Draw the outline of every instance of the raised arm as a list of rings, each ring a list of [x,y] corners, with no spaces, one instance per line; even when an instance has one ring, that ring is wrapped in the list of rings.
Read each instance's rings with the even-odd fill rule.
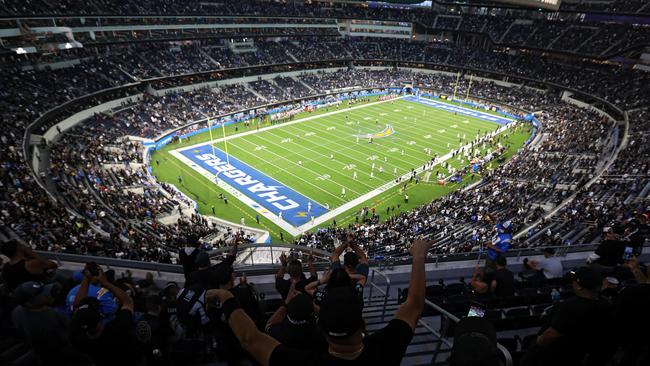
[[[349,246],[357,255],[359,259],[359,263],[363,263],[367,264],[368,263],[368,259],[367,254],[355,243],[351,242],[350,241]]]
[[[308,284],[304,287],[305,292],[313,296],[313,294],[317,287],[328,282],[332,272],[332,270],[329,270],[324,272],[320,279],[317,281],[312,282]]]
[[[206,297],[209,301],[216,298],[221,302],[224,314],[231,329],[243,348],[263,366],[269,365],[272,352],[280,343],[268,335],[258,330],[255,324],[252,320],[241,308],[238,302],[229,291],[220,289],[207,290]]]
[[[316,277],[317,275],[316,269],[314,263],[314,259],[313,252],[314,251],[310,252],[308,259],[308,268],[310,275],[310,277]]]
[[[99,275],[96,277],[101,286],[107,289],[117,298],[121,305],[121,309],[130,310],[133,314],[134,310],[134,303],[130,296],[124,291],[118,287],[114,285],[107,280],[104,272],[99,268]]]
[[[286,272],[287,260],[285,253],[282,253],[279,259],[280,259],[280,261],[281,265],[276,274],[276,278],[279,279],[283,279]]]
[[[87,269],[83,269],[83,277],[78,291],[73,302],[73,308],[77,307],[80,301],[88,296],[88,290],[90,283],[91,277]]]
[[[426,241],[418,238],[413,244],[410,250],[412,258],[412,266],[411,275],[407,299],[398,309],[395,315],[395,319],[399,319],[407,323],[414,331],[418,320],[423,310],[426,290],[425,265],[426,254],[434,241]]]
[[[286,298],[283,303],[269,319],[267,322],[265,329],[268,332],[270,326],[281,323],[287,315],[288,306],[291,301],[298,293],[295,289],[295,281],[291,286],[289,290]]]
[[[331,262],[340,262],[340,257],[348,246],[349,246],[349,242],[346,241],[337,247],[331,254],[330,258]]]

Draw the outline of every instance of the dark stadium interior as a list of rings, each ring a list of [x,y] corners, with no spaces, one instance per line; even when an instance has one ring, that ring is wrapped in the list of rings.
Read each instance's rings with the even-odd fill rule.
[[[0,365],[404,365],[501,366],[567,365],[650,366],[650,247],[650,0],[435,0],[431,1],[243,0],[0,0],[0,353]],[[529,126],[534,134],[509,160],[498,157],[495,169],[480,169],[479,180],[412,209],[388,216],[367,207],[356,212],[355,222],[275,235],[258,225],[248,226],[200,213],[194,199],[152,174],[150,152],[171,141],[213,128],[215,119],[247,114],[259,118],[273,110],[307,110],[308,103],[360,97],[371,91],[384,96],[392,86],[407,95],[463,96],[517,116],[516,124]],[[470,164],[456,172],[459,177],[475,172]],[[490,149],[497,148],[497,140],[484,138]]]

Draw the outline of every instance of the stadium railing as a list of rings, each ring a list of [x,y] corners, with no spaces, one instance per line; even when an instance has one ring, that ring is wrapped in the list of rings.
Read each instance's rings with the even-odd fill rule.
[[[372,295],[374,288],[382,294],[383,301],[383,305],[381,314],[381,318],[382,322],[385,318],[387,304],[390,297],[390,292],[391,282],[389,277],[384,274],[379,270],[371,269],[370,277],[369,281],[370,285],[368,299],[369,303],[373,301]],[[375,275],[383,279],[385,283],[385,289],[375,283]]]
[[[326,270],[329,266],[330,253],[324,250],[310,247],[285,243],[252,243],[238,246],[238,258],[244,257],[244,261],[236,261],[235,266],[236,271],[245,270],[248,275],[256,274],[261,275],[275,273],[278,268],[280,255],[285,254],[305,261],[310,254],[314,256],[317,270]],[[131,260],[98,256],[44,251],[36,251],[42,256],[60,263],[64,262],[81,265],[92,262],[110,267],[128,268],[163,273],[182,273],[182,267],[178,264],[172,264]],[[380,260],[370,259],[372,284],[376,274],[385,282],[384,289],[376,284],[372,287],[384,295],[389,292],[391,284],[390,280],[381,270],[387,267],[387,263],[394,266],[411,264],[408,257],[402,259],[396,258],[388,258]],[[485,253],[476,251],[451,254],[430,254],[427,258],[427,263],[433,264],[433,268],[437,268],[440,262],[446,262],[474,260],[480,261]],[[588,252],[596,249],[597,244],[583,244],[579,245],[559,246],[550,246],[556,251],[555,257],[564,257],[570,253]],[[506,257],[513,258],[517,261],[524,256],[540,255],[542,247],[536,248],[517,248],[509,250]],[[209,251],[211,258],[216,259],[223,256],[231,250],[228,246]],[[266,260],[256,261],[254,258],[257,250],[257,258],[262,257]]]

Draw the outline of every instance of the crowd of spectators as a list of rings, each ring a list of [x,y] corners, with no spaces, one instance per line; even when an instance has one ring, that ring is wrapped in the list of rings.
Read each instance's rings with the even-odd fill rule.
[[[527,260],[519,271],[502,255],[510,249],[511,225],[488,214],[500,240],[492,239],[485,268],[476,267],[470,283],[426,284],[425,260],[434,242],[417,239],[408,248],[412,262],[408,287],[399,293],[399,305],[389,321],[379,327],[365,323],[374,310],[364,311],[370,300],[364,291],[369,279],[368,257],[351,232],[340,232],[330,257],[330,266],[320,275],[315,271],[313,255],[282,255],[275,278],[276,300],[265,297],[244,273],[235,273],[236,242],[225,256],[211,259],[194,234],[187,235],[178,251],[185,281],[158,283],[151,272],[140,279],[90,262],[81,270],[70,273],[13,240],[0,245],[0,253],[5,257],[0,278],[0,334],[11,349],[2,353],[3,360],[17,364],[84,365],[163,365],[216,363],[232,365],[255,362],[265,365],[320,363],[333,364],[344,362],[360,365],[399,365],[418,332],[420,318],[438,317],[425,309],[425,298],[450,312],[463,312],[453,331],[453,345],[444,365],[503,365],[496,342],[504,344],[516,366],[558,365],[639,365],[647,362],[648,346],[644,336],[650,320],[643,310],[650,305],[650,271],[625,249],[648,234],[646,226],[630,235],[631,223],[616,223],[606,231],[603,242],[581,267],[566,270],[553,249],[544,249],[542,258]],[[518,336],[504,339],[503,331]]]
[[[173,212],[176,204],[147,182],[139,151],[120,138],[126,135],[150,138],[198,119],[237,111],[263,104],[308,96],[330,90],[353,87],[380,87],[413,83],[451,94],[456,84],[455,77],[406,71],[371,71],[360,69],[344,69],[330,73],[318,73],[202,88],[191,92],[175,92],[156,96],[144,92],[142,101],[130,101],[111,114],[96,114],[52,150],[53,187],[64,195],[56,204],[37,185],[22,162],[21,138],[24,127],[48,109],[89,93],[151,76],[237,66],[309,60],[327,54],[360,59],[395,59],[456,64],[549,81],[593,93],[627,110],[648,104],[648,94],[642,92],[649,79],[644,73],[595,64],[571,65],[527,55],[483,51],[442,44],[426,44],[396,40],[328,39],[321,43],[315,38],[297,39],[255,41],[255,52],[234,53],[223,43],[146,44],[106,47],[97,56],[79,51],[80,64],[64,70],[20,71],[11,56],[4,60],[10,67],[2,69],[3,99],[5,128],[2,135],[4,159],[3,185],[7,187],[2,202],[5,221],[4,238],[17,235],[41,249],[59,250],[61,240],[72,232],[85,247],[106,249],[106,238],[94,234],[92,228],[105,225],[103,215],[112,216],[94,201],[108,200],[107,204],[126,219],[147,222],[142,227],[112,223],[103,231],[120,233],[122,239],[154,232],[151,227],[160,213]],[[492,83],[474,82],[471,92],[475,95],[528,110],[545,110],[540,118],[545,126],[545,138],[533,148],[524,151],[507,171],[488,177],[475,194],[479,195],[500,186],[506,195],[515,190],[512,207],[507,212],[529,212],[517,225],[522,227],[540,217],[545,210],[561,202],[591,177],[610,135],[611,123],[589,112],[562,104],[553,88],[540,93],[524,88],[505,88]],[[637,193],[640,199],[647,193],[644,167],[632,159],[622,160],[628,154],[643,153],[643,150],[625,150],[612,170],[642,172],[633,179],[605,179],[595,184],[604,200],[623,188]],[[440,244],[440,252],[468,250],[476,247],[463,239],[487,235],[479,219],[477,228],[462,221],[468,217],[454,217],[458,225],[447,228],[449,242]],[[412,217],[421,217],[420,223],[438,222],[437,217],[459,208],[468,193],[457,193],[438,204],[451,207],[431,216],[425,211],[391,219],[390,224]],[[596,238],[597,226],[587,234],[569,225],[551,229],[553,236],[575,234],[574,241]],[[48,215],[42,207],[63,212],[61,205],[74,205],[83,215]],[[328,240],[314,239],[322,234],[310,234],[301,240],[327,247]],[[389,240],[398,234],[381,229],[374,233],[383,238],[372,245]],[[137,249],[126,257],[155,259],[158,255],[136,254],[148,250]],[[643,148],[642,134],[632,140],[632,147]],[[530,244],[545,237],[540,232],[532,231]],[[466,94],[468,84],[460,83],[457,93]],[[594,196],[594,192],[578,190],[580,195]],[[48,92],[50,85],[58,85],[55,93]],[[25,208],[15,202],[34,202]],[[94,166],[78,169],[90,160]],[[203,225],[199,220],[191,220],[199,228]],[[634,205],[636,201],[629,199],[626,205]],[[70,220],[70,228],[60,223]],[[395,255],[405,250],[398,247]]]
[[[521,46],[546,49],[602,57],[624,52],[631,48],[646,45],[650,42],[650,36],[647,27],[636,25],[594,21],[573,13],[563,13],[562,21],[540,18],[536,12],[520,13],[515,17],[506,9],[494,9],[488,14],[478,12],[458,13],[457,9],[447,8],[448,14],[441,8],[435,11],[431,9],[399,9],[376,7],[364,7],[351,4],[323,7],[319,4],[286,4],[248,0],[235,3],[211,3],[168,1],[162,6],[146,3],[126,1],[118,8],[103,3],[92,6],[81,2],[69,1],[67,6],[52,8],[47,2],[35,1],[14,3],[6,1],[0,11],[7,14],[59,14],[69,12],[77,14],[126,14],[133,15],[158,14],[217,15],[215,18],[198,17],[182,18],[143,18],[136,20],[130,18],[94,19],[98,25],[129,25],[214,23],[269,23],[271,27],[214,28],[204,29],[200,32],[194,29],[132,30],[109,32],[98,32],[92,37],[83,32],[77,34],[79,41],[86,45],[119,42],[162,39],[187,40],[214,37],[262,36],[273,37],[299,36],[312,37],[339,36],[337,29],[331,18],[381,19],[401,21],[413,21],[434,31],[451,29],[466,32],[484,32],[493,42],[510,46]],[[281,20],[274,18],[254,18],[258,16],[295,16],[284,22],[303,24],[317,22],[331,27],[304,28],[298,27],[272,27]],[[639,5],[637,1],[630,2],[598,3],[596,4],[610,6],[613,13],[622,8],[629,10]],[[186,66],[197,70],[212,63],[208,60],[200,61],[204,56],[199,54],[195,63]],[[34,27],[51,25],[47,20],[32,19],[23,23]],[[66,18],[58,23],[73,26],[88,26],[87,21],[77,24]],[[182,64],[184,57],[178,52],[173,52],[168,57],[177,58]],[[218,15],[249,15],[241,18],[219,18]],[[192,53],[194,48],[190,47],[185,52]],[[517,22],[523,18],[528,22]]]

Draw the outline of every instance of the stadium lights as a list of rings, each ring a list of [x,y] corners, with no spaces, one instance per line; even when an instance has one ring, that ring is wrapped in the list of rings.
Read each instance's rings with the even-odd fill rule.
[[[18,54],[26,54],[27,52],[24,48],[20,47],[16,49],[15,48],[15,52]]]
[[[66,42],[64,47],[66,48],[64,49],[69,49],[73,48],[72,44],[68,42]]]

